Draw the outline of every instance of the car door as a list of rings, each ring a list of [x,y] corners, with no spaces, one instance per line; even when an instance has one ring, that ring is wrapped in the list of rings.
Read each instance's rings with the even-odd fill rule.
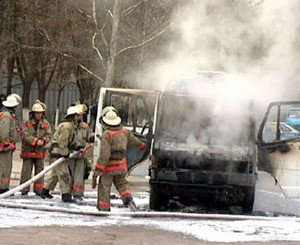
[[[299,107],[300,101],[285,101],[283,102],[274,102],[270,103],[265,114],[257,135],[258,155],[258,169],[264,171],[269,172],[276,180],[286,197],[300,197],[300,145],[299,130],[295,129],[299,127],[295,114],[291,114],[291,108]]]
[[[112,106],[117,109],[122,120],[122,126],[132,133],[146,145],[145,149],[142,151],[135,147],[128,146],[126,151],[127,167],[130,173],[138,164],[143,162],[149,155],[154,131],[154,125],[156,106],[158,98],[159,92],[152,91],[125,89],[103,88],[101,92],[98,107],[97,124],[96,128],[100,128],[99,119],[103,107]]]

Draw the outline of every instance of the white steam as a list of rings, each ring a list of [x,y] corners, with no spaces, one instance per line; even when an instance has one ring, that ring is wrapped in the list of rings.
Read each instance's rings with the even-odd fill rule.
[[[290,0],[286,1],[278,0],[250,1],[205,0],[201,1],[186,1],[190,3],[178,9],[174,14],[174,22],[173,31],[176,37],[170,42],[168,56],[162,60],[156,60],[149,64],[148,72],[142,71],[143,83],[138,85],[143,88],[149,88],[162,90],[170,80],[179,75],[186,73],[204,70],[218,70],[233,74],[239,74],[249,79],[249,83],[253,83],[259,88],[254,92],[259,93],[266,91],[270,92],[270,85],[274,91],[275,84],[280,91],[294,84],[299,70],[300,26],[300,18],[299,14],[300,4],[299,0]]]
[[[243,87],[235,92],[230,89],[216,88],[217,92],[223,94],[225,99],[231,97],[231,101],[221,99],[217,105],[223,105],[223,108],[214,108],[214,110],[221,110],[223,115],[230,112],[230,118],[220,118],[216,120],[231,124],[241,118],[240,98],[242,91],[252,95],[256,107],[261,113],[265,110],[268,103],[273,100],[283,100],[300,99],[300,92],[297,91],[299,79],[300,55],[300,1],[296,0],[283,1],[279,0],[246,1],[208,0],[201,1],[190,1],[174,13],[175,24],[173,28],[176,37],[169,45],[168,57],[161,60],[152,61],[149,65],[150,69],[141,72],[143,79],[143,84],[139,84],[140,88],[162,90],[167,87],[170,80],[182,74],[206,70],[215,70],[242,76],[244,81]]]

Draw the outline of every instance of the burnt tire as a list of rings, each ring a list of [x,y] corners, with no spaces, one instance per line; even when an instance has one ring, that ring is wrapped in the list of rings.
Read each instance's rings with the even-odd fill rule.
[[[150,187],[150,191],[149,206],[150,210],[161,211],[161,210],[165,210],[167,205],[169,201],[169,199],[165,196],[160,193],[159,193],[151,188]]]
[[[242,206],[244,211],[248,212],[252,212],[253,207],[254,203],[255,195],[255,185],[254,187],[250,186],[252,187],[245,187],[244,192],[244,200]]]

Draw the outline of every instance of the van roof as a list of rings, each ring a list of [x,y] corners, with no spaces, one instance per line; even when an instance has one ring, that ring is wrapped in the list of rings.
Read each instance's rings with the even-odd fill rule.
[[[291,107],[287,109],[290,111],[300,111],[300,107]]]
[[[200,72],[182,75],[170,81],[167,86],[164,92],[171,93],[179,94],[198,95],[202,94],[203,95],[216,95],[221,94],[225,96],[227,91],[228,96],[232,96],[237,87],[242,87],[242,80],[240,77],[222,72],[216,71],[200,71]],[[235,95],[239,95],[235,93]]]

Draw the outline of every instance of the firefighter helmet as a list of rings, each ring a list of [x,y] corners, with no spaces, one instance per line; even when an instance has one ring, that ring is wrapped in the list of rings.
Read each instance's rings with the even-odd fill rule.
[[[71,106],[67,109],[67,113],[66,116],[68,116],[76,114],[80,114],[80,111],[78,107],[76,106]]]
[[[88,109],[86,105],[84,104],[77,104],[74,106],[78,107],[79,110],[81,114],[85,114],[86,113]]]
[[[30,111],[35,112],[44,112],[45,110],[45,108],[39,103],[34,103],[32,107],[32,110]]]
[[[37,103],[38,103],[43,107],[46,112],[47,109],[47,105],[43,102],[41,102],[41,101],[37,99],[38,100],[35,100],[34,104]]]
[[[14,93],[12,93],[11,96],[14,96],[19,103],[23,100],[22,99],[18,94]]]
[[[6,107],[14,107],[18,105],[19,103],[18,98],[12,94],[10,95],[8,95],[5,101],[2,102],[2,104]]]
[[[113,111],[119,116],[119,114],[116,108],[112,106],[106,106],[106,107],[102,109],[101,116],[101,117],[105,116],[108,111],[112,110]]]
[[[102,119],[104,122],[105,123],[110,126],[116,126],[120,124],[121,122],[121,118],[119,117],[115,111],[111,110],[109,110]]]

